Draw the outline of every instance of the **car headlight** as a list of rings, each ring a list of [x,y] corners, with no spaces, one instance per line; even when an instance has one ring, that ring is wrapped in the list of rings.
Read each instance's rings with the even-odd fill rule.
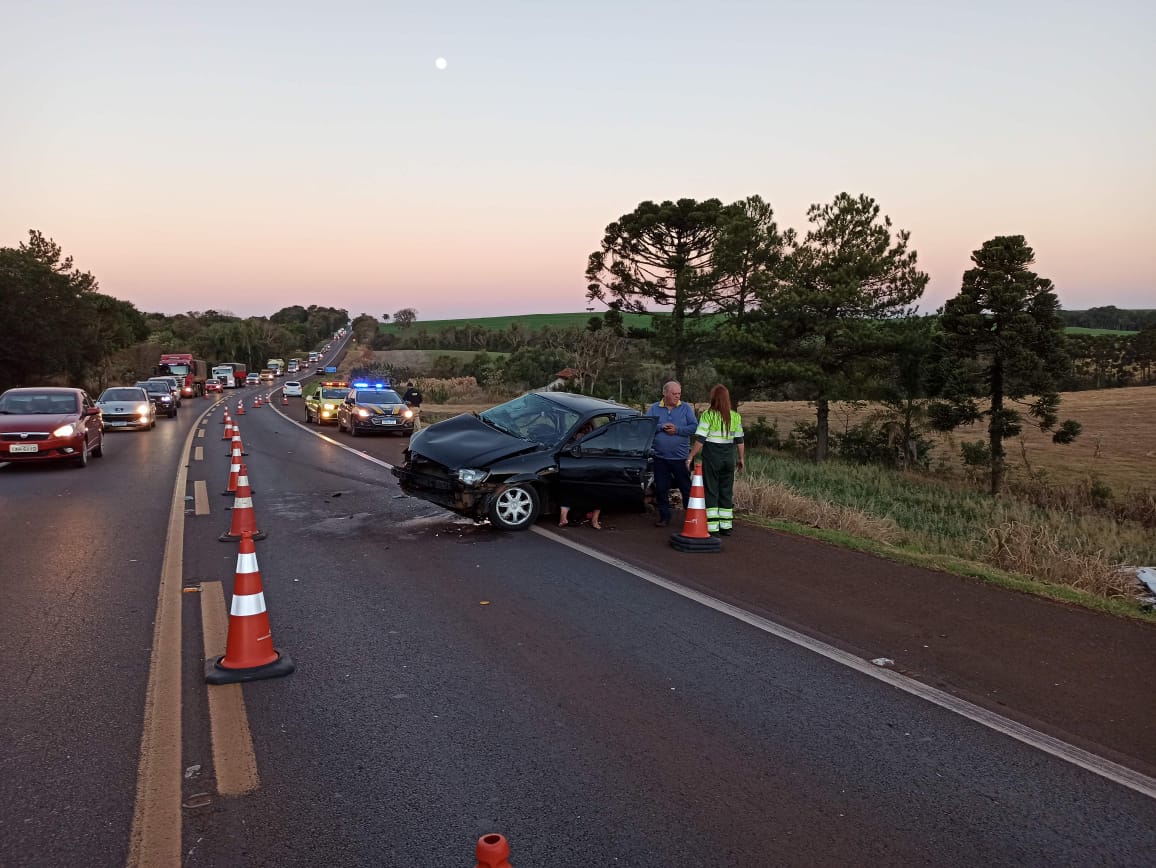
[[[458,470],[458,477],[460,481],[467,485],[475,485],[485,480],[489,474],[489,470],[468,468]]]
[[[162,395],[161,398],[162,402],[167,403],[171,403],[172,399],[171,395]]]
[[[357,415],[362,418],[368,418],[371,414],[369,411],[363,408],[358,408]]]
[[[53,437],[61,438],[74,436],[82,431],[84,426],[79,422],[73,422],[59,427],[52,432]]]
[[[137,406],[136,410],[137,414],[143,416],[147,415],[150,411],[150,405],[146,403]]]
[[[407,408],[404,411],[402,415],[408,419],[412,419],[414,414],[412,410]]]
[[[331,403],[326,403],[323,405],[323,409],[331,411],[335,408],[335,405]]]

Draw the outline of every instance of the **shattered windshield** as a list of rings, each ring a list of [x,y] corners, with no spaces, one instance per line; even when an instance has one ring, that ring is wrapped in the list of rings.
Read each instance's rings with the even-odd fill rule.
[[[495,427],[517,437],[545,445],[556,445],[578,420],[579,414],[533,392],[480,413],[479,418]]]

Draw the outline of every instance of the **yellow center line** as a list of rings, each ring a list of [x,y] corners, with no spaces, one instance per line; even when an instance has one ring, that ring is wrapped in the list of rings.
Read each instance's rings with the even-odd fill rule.
[[[190,429],[179,458],[170,509],[157,600],[154,631],[145,703],[136,791],[127,865],[131,868],[180,865],[182,824],[181,807],[182,759],[181,708],[181,662],[183,542],[187,469],[185,458],[189,453],[194,429]]]
[[[198,480],[194,482],[194,503],[195,505],[194,514],[200,516],[205,515],[209,515],[211,511],[207,491],[207,483],[203,480]]]
[[[255,791],[261,786],[241,683],[208,686],[208,702],[213,760],[219,794],[233,796]],[[212,660],[225,654],[227,634],[227,613],[222,582],[202,582],[201,607],[205,660]]]

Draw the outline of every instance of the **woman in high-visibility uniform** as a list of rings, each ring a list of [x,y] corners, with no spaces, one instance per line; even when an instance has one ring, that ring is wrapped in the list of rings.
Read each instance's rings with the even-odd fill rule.
[[[710,408],[702,413],[687,462],[691,468],[697,455],[701,452],[703,457],[703,475],[708,531],[712,534],[730,535],[733,528],[733,486],[736,469],[743,470],[745,463],[745,450],[744,437],[740,415],[732,410],[729,390],[720,384],[713,387],[710,394]]]

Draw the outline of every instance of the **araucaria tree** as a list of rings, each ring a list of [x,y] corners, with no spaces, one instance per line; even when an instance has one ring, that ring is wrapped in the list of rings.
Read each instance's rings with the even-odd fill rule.
[[[931,407],[932,425],[943,431],[987,418],[991,466],[990,489],[992,495],[1001,493],[1005,472],[1004,440],[1020,434],[1022,417],[1008,402],[1024,406],[1041,430],[1052,431],[1055,443],[1070,443],[1081,431],[1078,423],[1069,419],[1057,427],[1060,400],[1056,385],[1070,363],[1065,350],[1064,328],[1052,282],[1030,270],[1035,255],[1022,236],[1000,236],[987,241],[971,257],[974,266],[964,274],[960,293],[946,302],[939,316],[944,340],[944,400]],[[984,409],[976,398],[983,398],[987,405]]]
[[[812,226],[800,243],[789,237],[791,249],[780,278],[769,282],[758,292],[759,312],[742,331],[731,336],[731,363],[720,365],[747,391],[776,383],[789,385],[794,395],[816,402],[817,462],[827,457],[829,401],[861,397],[866,383],[877,370],[880,357],[895,350],[896,336],[887,321],[913,314],[911,306],[921,295],[929,278],[916,267],[917,253],[908,247],[909,232],[901,230],[892,235],[891,222],[871,197],[841,193],[829,204],[810,206],[807,217]]]
[[[717,276],[714,261],[715,249],[720,230],[721,202],[717,199],[704,200],[681,199],[676,202],[643,202],[631,213],[608,225],[599,249],[590,255],[586,275],[588,283],[587,298],[612,304],[616,310],[646,313],[650,304],[669,311],[669,318],[655,318],[656,344],[673,360],[676,378],[681,379],[702,335],[695,322],[714,301]]]

